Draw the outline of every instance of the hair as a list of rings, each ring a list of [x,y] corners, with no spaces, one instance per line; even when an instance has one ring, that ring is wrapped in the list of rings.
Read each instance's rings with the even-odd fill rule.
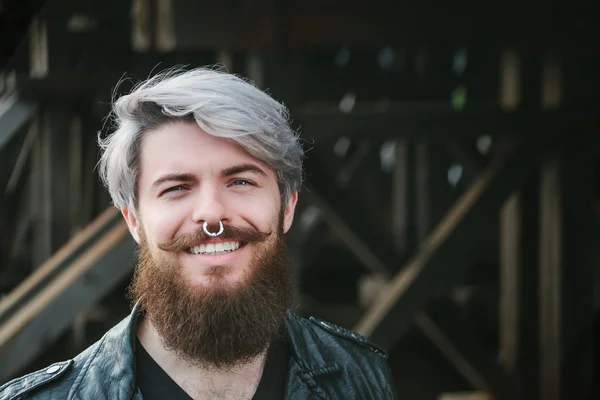
[[[297,134],[291,127],[288,109],[244,78],[222,71],[203,67],[189,70],[171,69],[160,73],[133,88],[132,92],[113,101],[111,116],[115,131],[103,139],[99,136],[98,141],[102,153],[98,164],[100,177],[108,190],[115,206],[120,209],[127,207],[135,212],[138,200],[138,180],[140,173],[140,151],[143,135],[170,123],[181,122],[197,123],[202,130],[211,135],[235,141],[250,154],[274,170],[277,177],[283,206],[287,203],[292,193],[299,190],[302,182],[302,164],[304,153]]]

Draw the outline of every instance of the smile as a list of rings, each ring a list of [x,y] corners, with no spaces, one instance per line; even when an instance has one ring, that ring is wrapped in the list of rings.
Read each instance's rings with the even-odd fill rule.
[[[192,247],[187,250],[188,253],[198,255],[196,254],[213,255],[219,255],[235,251],[241,246],[241,242],[221,242],[219,243],[215,243],[201,244],[200,246],[196,246]]]

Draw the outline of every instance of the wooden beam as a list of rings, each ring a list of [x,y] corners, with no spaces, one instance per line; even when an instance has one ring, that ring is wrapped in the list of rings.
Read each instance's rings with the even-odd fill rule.
[[[546,111],[503,111],[498,108],[478,108],[466,109],[458,113],[444,105],[392,104],[386,111],[377,112],[375,104],[356,104],[351,114],[344,114],[331,104],[316,104],[292,111],[296,124],[300,127],[302,135],[308,139],[321,142],[344,136],[351,138],[368,135],[372,140],[382,141],[393,138],[447,138],[450,133],[453,137],[474,138],[479,136],[484,132],[492,137],[499,136],[526,138],[536,137],[541,138],[573,130],[573,126],[587,134],[594,132],[599,126],[597,114],[593,112],[552,110]]]
[[[414,195],[416,238],[419,248],[423,245],[425,240],[431,229],[431,206],[432,202],[431,195],[431,163],[430,146],[426,140],[421,140],[415,144],[414,153],[414,170],[415,174],[414,183]]]
[[[8,93],[3,96],[0,96],[0,151],[8,142],[33,116],[37,107],[35,103],[27,101],[20,100],[18,93]]]
[[[42,118],[38,114],[34,123],[36,124],[38,133],[35,139],[32,150],[32,156],[31,175],[29,180],[31,196],[30,197],[30,212],[32,220],[32,230],[33,234],[31,250],[31,260],[32,266],[37,266],[43,263],[52,254],[51,245],[50,209],[51,199],[49,192],[49,185],[47,182],[47,173],[51,170],[49,166],[47,151],[44,151],[42,133]]]
[[[499,310],[500,314],[500,331],[499,360],[507,371],[516,372],[518,359],[520,323],[520,305],[525,294],[520,290],[520,272],[523,267],[521,263],[521,199],[518,192],[512,194],[502,206],[500,224],[500,300]]]
[[[233,10],[217,6],[208,8],[202,3],[190,1],[178,1],[174,8],[174,21],[177,49],[227,48],[234,50],[247,50],[258,49],[271,42],[275,35],[280,36],[281,47],[287,50],[317,49],[347,46],[357,49],[380,48],[384,46],[415,47],[421,44],[454,45],[488,42],[494,45],[510,44],[527,45],[544,43],[557,47],[562,45],[563,40],[575,43],[575,38],[589,42],[592,32],[585,34],[573,26],[586,23],[589,30],[596,30],[592,9],[554,15],[546,13],[529,17],[509,12],[474,12],[471,8],[460,11],[460,7],[439,14],[426,7],[406,7],[393,3],[378,11],[369,5],[353,3],[346,3],[323,5],[318,9],[297,4],[291,4],[283,11],[277,11],[275,6],[269,2],[251,9]],[[203,15],[203,24],[197,24],[196,15]],[[284,25],[282,30],[276,29],[279,24]],[[512,26],[510,30],[503,29],[508,25]],[[474,27],[474,17],[477,22]]]
[[[117,210],[112,207],[110,207],[87,226],[56,252],[45,262],[31,274],[16,288],[0,301],[0,326],[35,293],[43,286],[44,282],[48,281],[54,276],[58,274],[60,270],[73,261],[79,254],[81,250],[106,233],[106,229],[111,227],[119,221],[120,216]]]
[[[507,198],[500,211],[500,287],[500,318],[499,323],[500,327],[499,360],[506,369],[516,376],[516,372],[518,360],[521,304],[523,294],[520,287],[521,255],[521,200],[520,193],[518,189]],[[521,101],[521,65],[518,53],[511,49],[503,52],[500,58],[500,106],[507,111],[517,109]]]
[[[42,151],[44,163],[43,178],[44,196],[43,205],[47,212],[44,216],[44,223],[49,223],[50,235],[50,255],[69,240],[71,234],[73,210],[73,201],[77,199],[70,196],[71,182],[69,178],[74,168],[81,168],[81,165],[70,166],[72,160],[70,152],[71,137],[70,133],[73,114],[68,104],[53,104],[44,108],[41,127]]]
[[[515,378],[516,384],[515,400],[534,400],[539,398],[539,314],[538,310],[539,284],[538,264],[539,234],[539,178],[537,170],[518,192],[513,193],[502,207],[500,218],[500,309],[500,320],[499,362],[509,374]]]
[[[539,287],[538,260],[539,236],[538,218],[539,178],[537,170],[523,187],[511,194],[501,209],[499,238],[500,252],[500,327],[499,362],[516,381],[515,400],[532,400],[539,399],[539,316],[538,307]],[[522,107],[536,107],[539,100],[536,95],[539,90],[539,70],[534,61],[538,59],[536,54],[521,54],[513,49],[506,49],[500,60],[500,106],[506,110],[513,110]]]
[[[410,178],[410,162],[409,155],[410,144],[405,140],[397,140],[394,145],[394,156],[392,200],[392,222],[393,242],[397,254],[404,255],[409,251],[409,242],[410,206],[409,198]]]
[[[390,263],[384,260],[393,260],[397,257],[391,241],[387,240],[376,227],[365,215],[364,209],[355,201],[342,201],[352,197],[349,191],[338,186],[336,176],[328,172],[328,168],[324,166],[321,159],[325,155],[313,151],[305,163],[306,179],[302,195],[307,201],[316,206],[322,211],[321,216],[335,231],[341,240],[360,262],[372,271],[388,278],[392,276],[400,265]],[[333,202],[332,199],[336,199],[340,201]]]
[[[590,222],[593,218],[592,195],[592,177],[594,154],[598,144],[595,138],[574,137],[556,148],[555,152],[544,164],[541,171],[540,206],[540,365],[539,383],[542,400],[557,400],[588,397],[592,381],[591,357],[593,345],[589,332],[593,326],[594,300],[591,230]],[[547,57],[542,67],[541,107],[552,110],[560,107],[562,100],[562,61],[555,57]]]
[[[541,176],[540,201],[540,324],[540,367],[539,382],[542,400],[562,400],[587,397],[591,388],[594,339],[590,333],[593,325],[594,311],[594,274],[592,260],[591,224],[593,220],[591,170],[592,172],[593,148],[598,145],[591,142],[567,143],[543,165]]]
[[[473,240],[463,240],[463,236],[469,236],[468,232],[475,232],[486,229],[490,216],[497,214],[500,207],[508,195],[518,188],[527,177],[534,170],[544,151],[542,144],[535,146],[518,145],[512,151],[493,160],[478,180],[473,183],[431,233],[422,248],[400,272],[396,274],[387,289],[383,291],[355,328],[360,333],[371,338],[385,348],[390,349],[411,324],[413,316],[423,307],[427,300],[436,289],[447,286],[457,278],[466,266],[456,262],[449,267],[452,254],[468,253],[477,242]]]
[[[68,264],[62,266],[60,273],[40,282],[39,277],[45,274],[38,274],[24,282],[27,288],[16,288],[21,294],[18,308],[3,306],[2,309],[11,309],[12,313],[2,314],[7,317],[0,325],[0,381],[5,381],[15,376],[37,355],[50,343],[56,339],[72,322],[78,313],[100,300],[112,287],[130,274],[133,266],[134,243],[129,234],[126,224],[121,220],[118,224],[111,227],[100,237],[78,252],[71,253],[74,257]],[[37,287],[37,291],[30,293],[31,287]]]
[[[542,168],[541,177],[540,211],[541,215],[540,238],[540,350],[540,397],[544,400],[557,400],[561,399],[561,337],[561,282],[561,236],[562,230],[560,225],[561,221],[560,213],[561,209],[560,198],[559,166],[557,158],[546,163]]]
[[[303,196],[321,209],[322,214],[350,251],[354,253],[366,268],[381,278],[387,277],[404,262],[396,253],[387,251],[383,245],[387,242],[385,238],[381,238],[377,228],[361,218],[360,205],[355,202],[347,202],[342,200],[350,196],[347,192],[330,183],[335,181],[322,166],[316,162],[317,156],[312,152],[311,162],[307,164],[307,189]],[[454,308],[442,307],[438,306],[419,313],[416,322],[417,326],[441,351],[465,378],[479,389],[492,391],[498,395],[498,399],[511,399],[512,383],[495,363],[493,355],[482,346],[473,329],[468,326],[468,322],[460,318]],[[310,173],[320,171],[317,178]],[[445,282],[451,285],[452,279]]]
[[[415,317],[415,324],[436,346],[446,357],[469,383],[473,389],[492,393],[495,400],[513,400],[515,387],[514,382],[504,371],[489,348],[483,344],[476,327],[472,322],[462,316],[458,306],[451,300],[433,301],[427,307],[425,312],[419,312]]]

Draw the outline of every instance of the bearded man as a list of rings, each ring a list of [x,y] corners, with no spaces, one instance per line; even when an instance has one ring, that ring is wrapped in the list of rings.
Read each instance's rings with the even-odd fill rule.
[[[98,169],[116,207],[120,209],[132,235],[139,246],[139,260],[129,292],[133,305],[131,314],[88,349],[74,358],[5,385],[0,391],[0,399],[32,398],[39,399],[272,399],[345,399],[383,400],[396,398],[385,353],[357,334],[317,319],[303,319],[292,312],[294,288],[284,236],[291,227],[301,182],[303,152],[297,134],[290,128],[287,108],[240,77],[220,71],[200,68],[187,71],[170,71],[151,78],[114,103],[115,132],[100,141],[102,154]]]

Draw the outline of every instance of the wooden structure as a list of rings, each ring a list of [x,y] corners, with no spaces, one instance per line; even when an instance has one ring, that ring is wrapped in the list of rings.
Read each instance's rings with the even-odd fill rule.
[[[70,331],[79,332],[80,347],[96,337],[81,334],[95,306],[120,295],[133,266],[133,244],[95,173],[97,131],[110,128],[103,123],[112,96],[155,71],[175,65],[221,64],[248,77],[287,104],[309,150],[306,162],[306,182],[294,228],[289,237],[303,300],[301,312],[316,314],[360,331],[389,350],[401,396],[418,399],[445,392],[474,390],[495,399],[585,399],[593,394],[593,328],[597,302],[597,195],[599,52],[592,39],[599,36],[598,21],[590,6],[572,3],[523,16],[504,3],[480,10],[448,4],[442,10],[427,4],[402,5],[386,1],[287,2],[283,0],[209,2],[186,0],[69,1],[23,2],[0,0],[0,51],[11,56],[0,61],[0,293],[6,294],[0,301],[0,382],[29,369],[42,359],[43,350]],[[429,346],[414,357],[427,358],[432,348],[449,363],[434,376],[425,373],[405,379],[409,350],[414,342]],[[114,88],[124,75],[133,79]],[[107,321],[121,316],[108,310]]]

